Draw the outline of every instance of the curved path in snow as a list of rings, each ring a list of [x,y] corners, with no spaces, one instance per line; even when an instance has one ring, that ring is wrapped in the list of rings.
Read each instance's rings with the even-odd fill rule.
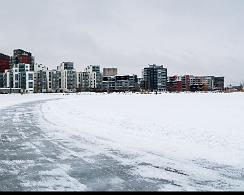
[[[177,160],[171,159],[161,156],[154,157],[154,154],[126,154],[121,151],[113,150],[112,145],[109,140],[105,140],[100,137],[92,137],[85,134],[78,136],[64,134],[55,128],[55,124],[50,124],[50,128],[42,129],[40,123],[41,109],[46,101],[39,101],[10,107],[0,111],[0,191],[48,191],[52,190],[57,191],[106,191],[110,190],[117,191],[145,191],[168,190],[244,190],[244,170],[239,170],[229,166],[215,164],[205,161],[177,162]],[[161,161],[165,162],[165,166],[159,166],[140,160],[143,155],[148,155]],[[45,113],[42,113],[42,120],[48,122],[45,118]],[[192,176],[194,171],[198,172],[198,176]],[[164,179],[157,175],[166,175]],[[181,170],[177,168],[181,166]],[[192,170],[188,169],[192,166]]]

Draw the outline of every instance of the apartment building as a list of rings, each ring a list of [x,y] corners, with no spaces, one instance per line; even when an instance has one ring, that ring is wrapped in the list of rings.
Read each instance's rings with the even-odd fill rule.
[[[49,92],[47,90],[47,74],[48,68],[45,66],[41,64],[35,64],[34,69],[34,89],[35,93],[45,93]]]
[[[87,68],[85,70],[86,74],[87,72],[89,76],[89,89],[101,89],[102,87],[102,74],[100,70],[100,65],[89,65],[91,66],[87,66]]]
[[[137,75],[131,75],[133,76],[127,75],[118,75],[116,76],[109,76],[103,77],[102,88],[103,90],[112,91],[138,91],[139,89],[139,87]]]
[[[167,88],[168,91],[173,92],[181,92],[183,90],[183,86],[182,77],[180,76],[175,75],[175,76],[168,77]]]
[[[72,62],[64,62],[58,67],[58,71],[62,72],[61,73],[61,92],[65,92],[67,93],[72,92],[76,92],[77,82],[77,74],[74,68],[74,63]]]
[[[47,73],[47,92],[50,93],[58,93],[63,91],[62,88],[62,84],[61,71],[59,70],[48,70]]]
[[[109,92],[110,91],[115,91],[116,89],[116,80],[115,76],[103,76],[102,87],[102,89]]]
[[[19,88],[23,91],[21,92],[32,93],[34,92],[34,71],[31,71],[31,65],[29,64],[25,64],[19,63],[21,64],[15,64],[11,71],[13,80],[12,78],[13,83],[12,88]],[[9,87],[11,86],[6,86]],[[10,78],[9,80],[11,80]]]
[[[168,79],[167,74],[167,70],[163,65],[159,66],[155,64],[151,65],[148,66],[150,67],[144,68],[143,73],[143,82],[142,86],[145,90],[154,91],[166,91],[167,89],[167,81]]]
[[[29,64],[30,66],[30,71],[34,71],[35,59],[32,55],[32,53],[25,51],[21,49],[16,49],[15,51],[14,49],[13,55],[11,59],[12,63],[11,61],[11,68],[15,66],[13,65],[20,64]]]
[[[187,91],[210,91],[219,90],[223,91],[224,89],[224,77],[204,76],[195,76],[191,75],[177,76],[178,75],[174,76],[168,77],[168,83],[167,85],[168,91],[174,92]]]
[[[0,73],[5,73],[5,70],[11,69],[10,68],[11,59],[10,56],[0,53]]]

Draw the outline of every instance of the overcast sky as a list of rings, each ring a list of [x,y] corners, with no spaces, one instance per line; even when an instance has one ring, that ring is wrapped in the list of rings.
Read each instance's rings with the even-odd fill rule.
[[[186,74],[207,75],[226,76],[227,84],[244,82],[244,0],[0,0],[0,53],[11,55],[13,49],[20,48],[31,51],[36,58],[36,62],[42,63],[54,69],[61,61],[74,61],[77,69],[84,69],[87,64],[99,64],[103,67],[119,67],[119,74],[137,74],[141,76],[142,68],[153,63],[164,65],[168,68],[169,74]]]

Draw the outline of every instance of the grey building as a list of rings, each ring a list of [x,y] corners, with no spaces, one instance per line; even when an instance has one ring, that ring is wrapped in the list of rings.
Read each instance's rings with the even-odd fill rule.
[[[74,63],[72,62],[62,62],[60,66],[59,65],[58,70],[74,70]]]
[[[85,72],[87,72],[89,76],[89,89],[101,89],[102,87],[102,74],[100,69],[100,65],[91,65],[86,68]]]
[[[39,70],[41,71],[35,72],[35,87],[34,89],[35,93],[46,93],[48,91],[47,88],[47,71],[43,70]]]
[[[89,77],[90,73],[86,72],[78,72],[77,75],[77,90],[80,91],[88,91],[89,89],[89,82],[90,84]]]
[[[57,93],[61,92],[61,71],[57,70],[51,70],[53,71],[49,71],[48,78],[48,84],[49,92]]]
[[[138,91],[139,89],[138,80],[137,75],[131,75],[133,76],[127,75],[116,75],[118,76],[110,77],[103,77],[103,79],[102,86],[103,90],[110,91]]]
[[[48,80],[47,76],[48,72],[48,68],[45,66],[41,64],[35,64],[34,69],[34,92],[37,93],[44,93],[48,92]]]
[[[214,90],[224,91],[225,87],[225,78],[223,77],[215,77],[214,80]]]
[[[102,85],[102,89],[109,92],[110,91],[115,91],[116,89],[116,80],[114,76],[104,76],[103,78]]]
[[[143,73],[143,80],[142,85],[141,85],[143,89],[150,91],[166,91],[167,89],[167,81],[168,77],[167,74],[167,70],[163,65],[159,66],[155,64],[151,65],[148,66],[150,67],[144,68]]]

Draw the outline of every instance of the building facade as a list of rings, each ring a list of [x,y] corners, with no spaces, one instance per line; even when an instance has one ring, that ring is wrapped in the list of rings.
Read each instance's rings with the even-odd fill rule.
[[[88,66],[85,70],[85,72],[87,72],[89,76],[89,89],[101,89],[102,87],[102,74],[100,69],[100,65],[92,65]]]
[[[0,53],[0,73],[5,73],[5,70],[11,69],[10,68],[11,59],[10,56],[3,54]]]
[[[117,92],[124,91],[139,91],[139,87],[137,75],[131,75],[133,76],[127,75],[118,75],[116,76],[109,76],[103,77],[102,88],[105,91],[114,92],[119,91]]]
[[[34,71],[31,71],[31,65],[29,64],[25,64],[19,63],[21,64],[15,64],[13,69],[12,67],[13,81],[13,88],[19,88],[23,91],[21,92],[32,93],[34,92]]]
[[[195,92],[196,91],[212,91],[219,90],[224,91],[224,77],[204,76],[195,76],[191,75],[177,76],[178,75],[174,76],[168,77],[168,91],[172,92],[191,91]]]
[[[72,62],[63,62],[58,68],[58,69],[61,73],[61,92],[69,93],[72,92],[76,92],[77,84],[77,74],[74,68],[74,63]]]
[[[167,90],[171,92],[181,92],[183,89],[182,77],[178,76],[170,76],[172,77],[168,77]]]
[[[59,70],[48,70],[47,73],[47,92],[50,93],[59,93],[63,91],[62,88],[62,82],[61,71]]]
[[[155,64],[151,65],[148,66],[150,67],[144,68],[143,73],[143,83],[142,87],[146,90],[151,91],[166,91],[167,89],[167,82],[168,78],[167,73],[167,69],[162,65],[163,66],[159,66]]]
[[[214,90],[219,91],[224,91],[225,87],[225,78],[223,77],[215,77],[214,80]]]
[[[33,56],[32,57],[32,53],[25,51],[21,49],[17,49],[13,51],[12,61],[11,65],[12,67],[17,64],[29,64],[30,66],[30,71],[34,71],[35,60]]]
[[[34,69],[34,89],[35,93],[46,93],[48,92],[47,85],[47,74],[48,68],[45,66],[41,64],[35,64]]]

